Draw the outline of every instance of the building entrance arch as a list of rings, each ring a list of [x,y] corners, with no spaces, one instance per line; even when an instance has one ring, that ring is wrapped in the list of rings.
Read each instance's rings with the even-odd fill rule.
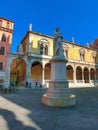
[[[44,72],[44,79],[46,80],[50,80],[51,69],[51,65],[52,64],[48,63],[45,65]]]
[[[82,80],[82,69],[79,65],[76,69],[76,80]]]
[[[84,70],[84,81],[85,83],[89,83],[89,71],[87,67],[85,67]]]
[[[91,80],[95,80],[95,71],[92,67],[90,70],[90,76]]]
[[[38,84],[40,84],[42,83],[42,68],[43,70],[42,65],[39,61],[36,61],[32,63],[31,70],[31,79],[33,82],[34,84],[37,80]]]
[[[66,68],[66,74],[67,80],[73,80],[73,69],[71,65],[68,65]]]
[[[10,67],[10,83],[11,85],[22,86],[24,85],[26,76],[26,64],[25,60],[24,60],[21,58],[15,58],[17,59],[13,59],[11,62]]]

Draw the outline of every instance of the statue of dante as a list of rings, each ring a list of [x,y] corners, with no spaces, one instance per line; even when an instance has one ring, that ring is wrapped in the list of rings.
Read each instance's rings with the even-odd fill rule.
[[[53,43],[54,56],[64,56],[63,47],[63,37],[61,33],[59,32],[59,28],[56,28],[56,30],[54,34]]]

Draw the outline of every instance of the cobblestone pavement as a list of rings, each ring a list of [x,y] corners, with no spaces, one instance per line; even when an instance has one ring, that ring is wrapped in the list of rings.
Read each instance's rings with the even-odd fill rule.
[[[72,93],[76,95],[76,99],[77,103],[75,106],[71,107],[66,107],[62,108],[52,107],[45,106],[45,105],[41,103],[41,98],[44,93],[48,90],[44,89],[23,89],[19,90],[17,94],[0,94],[0,130],[98,130],[98,88],[96,87],[92,88],[77,88],[71,89]]]

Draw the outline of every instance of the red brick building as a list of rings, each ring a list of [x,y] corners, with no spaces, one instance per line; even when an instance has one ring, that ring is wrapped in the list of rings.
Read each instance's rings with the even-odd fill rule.
[[[4,75],[7,65],[6,66],[7,61],[7,54],[10,53],[11,43],[12,45],[12,40],[13,26],[14,25],[13,21],[3,18],[0,17],[0,75],[0,79],[3,79],[1,77],[4,77],[5,73]]]

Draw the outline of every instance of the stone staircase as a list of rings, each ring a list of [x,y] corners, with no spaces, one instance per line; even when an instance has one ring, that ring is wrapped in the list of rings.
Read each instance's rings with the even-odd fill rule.
[[[80,84],[69,83],[69,88],[78,88],[91,87],[95,87],[95,85],[94,84],[86,83],[87,84],[79,83]]]

